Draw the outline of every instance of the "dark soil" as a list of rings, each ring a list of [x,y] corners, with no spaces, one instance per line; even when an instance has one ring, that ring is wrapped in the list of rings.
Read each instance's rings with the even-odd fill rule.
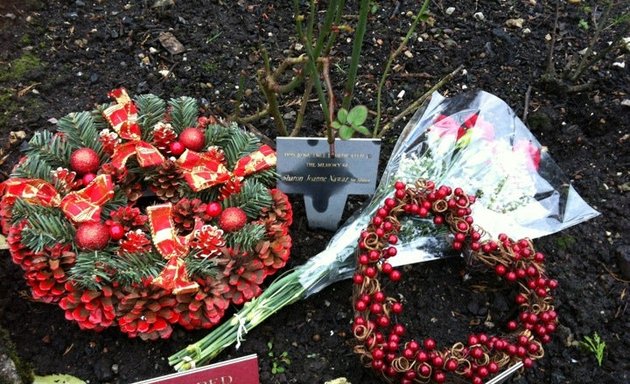
[[[441,90],[451,96],[466,89],[484,89],[506,100],[519,115],[523,114],[527,90],[531,86],[528,125],[569,177],[580,194],[603,214],[596,219],[535,242],[548,256],[548,272],[560,281],[556,302],[561,324],[543,359],[534,368],[513,377],[512,383],[630,383],[629,276],[622,276],[619,256],[630,257],[630,223],[624,211],[629,208],[629,146],[630,108],[621,102],[630,98],[627,64],[630,60],[628,50],[614,49],[572,85],[592,82],[592,88],[577,94],[540,82],[547,64],[548,41],[544,37],[553,31],[555,5],[545,1],[432,1],[433,24],[416,33],[408,47],[414,57],[399,56],[399,70],[390,77],[385,96],[386,116],[391,117],[459,64],[467,69]],[[131,94],[153,93],[166,98],[189,95],[203,100],[208,112],[222,117],[233,111],[239,76],[243,74],[245,89],[254,90],[243,102],[244,113],[252,113],[265,102],[256,89],[255,71],[263,66],[259,48],[266,47],[274,64],[287,53],[296,57],[293,15],[291,2],[257,1],[179,1],[173,6],[151,8],[153,1],[2,1],[0,8],[0,50],[1,80],[0,133],[4,160],[1,179],[6,178],[18,156],[18,144],[9,144],[9,131],[26,131],[26,140],[36,130],[54,127],[47,119],[63,117],[66,113],[90,109],[97,103],[104,103],[109,90],[124,85]],[[21,358],[31,362],[37,374],[68,373],[90,382],[127,383],[172,372],[166,357],[207,333],[177,330],[169,341],[147,342],[128,338],[114,329],[99,334],[81,331],[56,307],[31,301],[19,268],[13,265],[7,252],[2,250],[0,266],[0,325],[8,330]],[[258,353],[262,383],[320,383],[343,376],[353,383],[376,383],[379,379],[361,365],[352,352],[350,282],[344,281],[284,310],[250,333],[241,350],[227,349],[218,360]],[[505,296],[494,290],[477,290],[462,279],[463,261],[452,259],[409,267],[402,290],[409,299],[409,322],[420,337],[430,336],[447,345],[471,332],[468,325],[506,304]],[[356,100],[375,110],[374,92],[385,61],[407,29],[418,1],[375,2],[365,41]],[[559,74],[578,56],[592,30],[579,29],[580,19],[589,20],[582,7],[562,5],[559,17],[559,37],[553,57]],[[292,234],[294,241],[291,266],[298,266],[324,248],[332,233],[308,229],[300,197],[293,198],[296,214]],[[593,354],[579,347],[577,342],[597,332],[607,344],[603,361],[599,367]],[[187,49],[184,54],[170,55],[158,42],[159,33],[171,30]],[[284,373],[272,375],[268,345],[271,340],[276,355],[286,350],[291,362]],[[322,119],[316,103],[312,103],[304,135],[319,135]],[[345,69],[350,48],[343,35],[334,58]],[[404,123],[395,127],[385,139],[383,164]],[[270,119],[255,122],[258,129],[273,139],[276,133]],[[357,1],[348,1],[346,23],[355,23]],[[506,19],[524,18],[523,28],[507,28]],[[605,32],[600,41],[611,42],[618,26]],[[335,84],[342,84],[343,73],[334,70]],[[452,16],[446,13],[447,2],[457,4]],[[348,205],[346,215],[358,207],[360,199]],[[285,112],[298,110],[295,103],[283,106]],[[473,18],[475,12],[483,12],[484,20]],[[172,71],[167,78],[159,73],[162,69]],[[299,93],[284,102],[298,101]],[[626,68],[612,65],[625,62]]]

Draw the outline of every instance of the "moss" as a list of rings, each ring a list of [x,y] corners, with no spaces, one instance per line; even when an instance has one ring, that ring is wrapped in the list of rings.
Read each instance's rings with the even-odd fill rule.
[[[569,249],[571,247],[576,243],[576,239],[573,236],[569,235],[562,235],[557,237],[556,242],[557,245],[560,250],[565,251]]]
[[[30,53],[24,54],[7,65],[0,66],[0,82],[10,81],[22,79],[28,73],[43,67],[43,64],[38,57]]]
[[[29,383],[33,382],[34,377],[33,375],[32,366],[28,363],[23,362],[18,356],[13,343],[10,338],[8,332],[4,328],[0,327],[0,352],[6,353],[10,359],[14,362],[18,374],[23,383]],[[0,377],[0,384],[4,384],[2,377]]]
[[[27,34],[25,34],[20,40],[20,44],[23,46],[28,46],[32,44],[32,41],[29,35]]]

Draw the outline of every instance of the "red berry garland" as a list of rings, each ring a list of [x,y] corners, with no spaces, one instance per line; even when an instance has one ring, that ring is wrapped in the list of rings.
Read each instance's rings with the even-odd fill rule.
[[[461,188],[437,187],[430,181],[420,180],[412,186],[396,182],[394,197],[388,198],[372,219],[368,227],[361,235],[357,257],[357,268],[353,279],[355,286],[353,300],[355,313],[353,332],[358,344],[354,348],[364,364],[371,367],[389,382],[410,383],[444,383],[450,377],[456,380],[466,379],[473,383],[482,383],[503,369],[520,362],[527,368],[544,355],[542,345],[550,341],[558,321],[552,302],[551,290],[557,287],[557,281],[548,278],[543,264],[544,256],[535,250],[530,239],[514,240],[503,234],[496,240],[482,240],[482,230],[473,225],[470,206],[475,200],[473,196],[467,196]],[[435,225],[447,225],[454,236],[452,245],[455,250],[470,250],[472,258],[492,270],[509,284],[518,283],[519,291],[515,300],[520,309],[519,316],[507,324],[508,335],[490,336],[486,334],[470,334],[466,340],[447,347],[438,348],[437,342],[429,337],[423,340],[405,339],[406,326],[397,322],[397,316],[403,312],[403,307],[399,300],[387,294],[380,285],[383,274],[394,282],[401,280],[402,274],[386,260],[395,255],[400,226],[399,217],[403,215],[414,215],[424,218],[432,216]]]

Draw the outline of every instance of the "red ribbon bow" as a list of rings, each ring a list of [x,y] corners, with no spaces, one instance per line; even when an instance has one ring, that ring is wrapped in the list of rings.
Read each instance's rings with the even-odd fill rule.
[[[111,162],[114,167],[118,169],[122,169],[130,157],[135,154],[141,167],[146,167],[161,164],[164,160],[164,158],[157,148],[146,142],[141,140],[141,130],[137,123],[138,115],[136,106],[128,95],[125,89],[119,88],[109,93],[109,96],[115,98],[117,103],[107,108],[103,113],[105,118],[122,139],[126,139],[131,141],[115,146]]]
[[[189,248],[188,242],[194,231],[189,236],[177,236],[171,214],[173,206],[169,203],[149,207],[148,206],[147,211],[153,242],[157,250],[164,258],[168,260],[167,264],[158,277],[152,280],[152,284],[175,294],[180,294],[196,292],[199,288],[199,284],[190,281],[183,258],[188,254]],[[201,222],[198,220],[195,226],[197,230],[201,226]]]
[[[59,206],[66,216],[75,222],[96,221],[100,221],[101,206],[106,202],[112,198],[114,194],[111,176],[102,174],[98,176],[83,189],[69,193],[61,199],[58,193],[52,185],[44,180],[38,179],[31,179],[13,178],[4,182],[0,188],[1,193],[3,188],[5,198],[13,199],[20,198],[32,204],[40,205],[50,207],[55,207]]]
[[[177,162],[184,175],[185,179],[193,191],[197,192],[210,187],[230,182],[239,185],[245,176],[270,168],[276,165],[276,155],[274,150],[267,145],[263,145],[256,151],[239,159],[235,166],[233,171],[228,170],[226,166],[215,156],[210,153],[198,153],[193,151],[187,150],[181,155]],[[237,187],[236,190],[241,189]]]

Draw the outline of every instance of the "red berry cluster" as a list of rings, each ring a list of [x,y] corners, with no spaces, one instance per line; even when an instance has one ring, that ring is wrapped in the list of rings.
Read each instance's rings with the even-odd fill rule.
[[[543,254],[535,251],[529,239],[515,241],[502,234],[497,240],[482,240],[482,230],[473,225],[470,206],[475,200],[473,196],[467,196],[461,188],[437,187],[430,181],[420,180],[412,186],[396,181],[394,196],[386,199],[360,237],[356,271],[353,277],[355,288],[353,302],[355,313],[353,332],[359,343],[355,348],[365,365],[371,367],[389,382],[410,383],[444,383],[450,375],[457,378],[465,378],[475,384],[480,383],[507,367],[521,362],[526,369],[543,356],[542,344],[549,342],[558,320],[552,302],[551,291],[558,286],[557,280],[546,278]],[[508,334],[501,336],[490,336],[486,334],[471,334],[466,340],[444,348],[438,348],[436,341],[430,338],[405,340],[406,327],[395,320],[403,311],[403,303],[389,295],[381,288],[380,278],[384,275],[394,282],[400,281],[403,275],[386,260],[396,255],[400,224],[399,217],[403,215],[413,215],[425,218],[432,216],[435,225],[448,225],[453,235],[452,247],[456,250],[470,250],[473,258],[489,268],[508,283],[517,283],[520,290],[515,300],[521,310],[518,317],[507,324]]]

